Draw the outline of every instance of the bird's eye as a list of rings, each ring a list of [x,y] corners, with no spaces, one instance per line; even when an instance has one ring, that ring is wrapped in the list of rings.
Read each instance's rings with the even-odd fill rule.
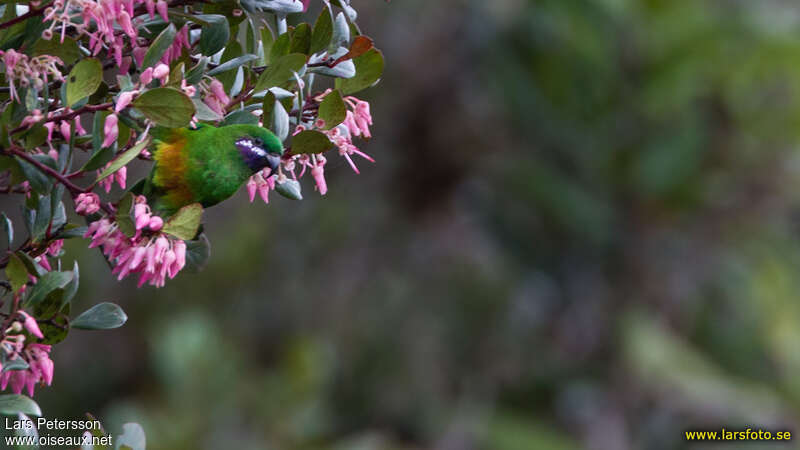
[[[255,145],[257,145],[259,147],[263,147],[263,143],[261,139],[259,138],[255,138],[253,141]]]

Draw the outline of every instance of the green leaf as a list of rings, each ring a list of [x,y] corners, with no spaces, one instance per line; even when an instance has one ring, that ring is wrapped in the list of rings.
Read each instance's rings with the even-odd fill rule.
[[[333,24],[331,14],[329,8],[323,8],[322,12],[315,23],[312,34],[309,52],[312,54],[325,50],[329,46],[333,32]]]
[[[23,395],[15,394],[7,394],[5,395],[0,395],[0,414],[7,415],[16,415],[20,413],[38,416],[42,415],[41,410],[37,403],[28,397]]]
[[[267,91],[264,97],[262,105],[262,123],[265,124],[269,123],[275,104],[276,99],[274,94],[270,91]]]
[[[149,139],[144,139],[127,150],[114,159],[108,167],[101,172],[96,181],[96,183],[111,175],[134,159],[146,148],[149,143]]]
[[[226,2],[218,2],[214,3],[210,2],[203,3],[202,9],[205,14],[217,14],[225,16],[228,20],[232,29],[248,17],[246,14],[242,14],[237,17],[233,15],[234,9],[240,9],[240,5],[236,2],[230,1],[231,2],[224,1]]]
[[[301,188],[300,183],[296,180],[291,179],[287,179],[282,183],[276,183],[275,187],[275,191],[284,197],[293,200],[302,200]]]
[[[5,270],[7,278],[12,287],[12,290],[16,293],[28,282],[28,271],[25,265],[17,255],[13,254],[9,254],[9,261]]]
[[[213,110],[200,99],[193,98],[192,100],[195,106],[196,110],[195,116],[198,120],[203,121],[218,121],[223,119],[223,116]]]
[[[307,23],[302,23],[297,25],[292,36],[289,49],[289,53],[295,53],[308,54],[310,46],[312,34],[311,26]]]
[[[67,337],[69,330],[68,316],[70,309],[69,303],[64,302],[64,290],[56,290],[34,308],[34,313],[35,317],[39,317],[52,318],[51,321],[39,323],[39,327],[44,336],[40,343],[48,345],[54,345],[60,343]]]
[[[83,237],[89,227],[83,226],[79,226],[75,224],[66,224],[65,227],[54,236],[53,235],[53,239],[69,239]]]
[[[281,57],[285,56],[289,53],[289,49],[291,41],[291,31],[289,31],[280,35],[279,35],[272,45],[269,55],[269,63],[273,64],[278,61]]]
[[[21,412],[16,415],[18,417],[15,419],[21,423],[27,424],[30,426],[23,426],[12,430],[13,436],[18,437],[22,443],[15,445],[15,450],[24,450],[28,449],[33,450],[37,450],[41,447],[38,444],[39,434],[38,429],[34,422],[28,416]],[[30,444],[27,442],[33,442]]]
[[[110,113],[107,111],[99,111],[95,113],[93,118],[92,139],[92,148],[97,152],[101,147],[102,143],[104,139],[104,123],[105,117]]]
[[[13,253],[22,261],[26,268],[29,273],[37,277],[44,275],[47,271],[37,263],[34,260],[31,256],[26,253],[22,251],[18,251]]]
[[[293,76],[293,72],[298,72],[305,64],[307,59],[305,54],[294,53],[282,57],[278,59],[265,70],[261,75],[254,89],[255,92],[261,91],[271,87],[283,84]]]
[[[65,224],[67,220],[66,213],[66,209],[63,202],[58,201],[52,212],[51,225],[50,223],[51,232],[60,228]],[[53,202],[51,199],[51,205]]]
[[[196,239],[185,241],[187,246],[186,255],[186,269],[192,272],[199,272],[205,267],[210,257],[210,244],[204,233],[201,233]]]
[[[115,438],[115,450],[145,450],[146,446],[146,439],[144,431],[140,425],[136,423],[127,423],[123,425],[123,433]]]
[[[6,244],[9,249],[12,244],[14,237],[14,230],[13,225],[10,219],[6,216],[5,212],[0,212],[0,227],[2,227],[3,232],[6,238]]]
[[[132,105],[139,110],[149,119],[159,125],[170,128],[180,128],[188,125],[195,112],[195,108],[190,98],[182,92],[172,88],[157,88],[146,91],[136,98]]]
[[[41,145],[45,143],[47,136],[47,131],[44,127],[42,123],[38,123],[28,130],[27,130],[21,134],[24,136],[24,145],[25,149],[32,149]]]
[[[70,65],[76,62],[81,56],[81,54],[77,42],[73,39],[69,37],[65,37],[63,42],[60,42],[60,39],[52,39],[48,40],[40,39],[33,46],[33,56],[47,55],[51,55],[59,57],[65,65]]]
[[[31,188],[35,191],[42,194],[49,193],[52,187],[53,182],[51,178],[33,165],[19,157],[15,157],[23,174],[30,183]],[[56,163],[47,155],[30,155],[35,159],[41,163],[55,169]]]
[[[230,125],[235,124],[258,124],[258,117],[246,110],[237,110],[227,115],[221,125],[222,126]]]
[[[203,210],[202,206],[198,203],[194,203],[189,205],[185,206],[180,209],[171,217],[167,221],[164,225],[162,231],[183,240],[192,240],[197,234],[201,221]]]
[[[332,53],[342,46],[347,47],[350,39],[350,31],[348,23],[343,13],[340,12],[336,17],[333,24],[332,38],[328,48],[328,52]]]
[[[25,107],[30,111],[41,108],[39,106],[38,92],[34,88],[30,88],[25,90],[24,101]]]
[[[152,42],[143,59],[140,69],[143,70],[149,67],[156,65],[160,60],[166,51],[173,42],[176,35],[176,29],[174,24],[170,23]]]
[[[280,101],[275,101],[272,109],[271,120],[271,124],[270,128],[281,141],[285,141],[289,133],[289,126],[290,126],[288,113]]]
[[[43,238],[50,222],[52,215],[51,200],[49,195],[39,196],[34,223],[31,232],[31,237],[34,242],[39,241]]]
[[[319,108],[318,117],[326,122],[324,129],[328,130],[338,125],[344,121],[346,117],[347,110],[341,94],[338,90],[333,90],[323,98]]]
[[[71,281],[67,285],[64,289],[63,300],[64,303],[69,303],[73,299],[77,292],[79,285],[80,276],[79,271],[79,267],[77,261],[75,261],[73,267],[73,276]]]
[[[88,58],[82,60],[75,65],[67,77],[66,88],[66,98],[68,106],[74,106],[78,101],[91,95],[95,92],[102,82],[102,65],[99,60],[92,58]]]
[[[292,148],[291,154],[315,154],[324,152],[334,147],[334,144],[330,141],[326,135],[318,131],[312,130],[307,130],[299,133],[292,138],[291,146]]]
[[[384,66],[384,58],[381,52],[374,48],[353,60],[356,68],[356,75],[348,79],[336,79],[336,87],[340,89],[344,95],[350,95],[360,91],[369,87],[379,80],[383,72]]]
[[[188,84],[195,84],[201,81],[203,74],[205,70],[208,65],[210,59],[207,57],[201,57],[197,64],[188,71],[185,76],[185,79]]]
[[[99,169],[105,165],[113,158],[114,154],[114,150],[113,146],[109,147],[105,147],[101,148],[92,155],[86,163],[81,169],[81,171],[90,171]]]
[[[127,316],[120,306],[113,303],[103,302],[92,307],[81,314],[69,323],[72,328],[91,330],[103,330],[114,329],[122,326],[127,320]]]
[[[115,220],[120,230],[127,236],[133,236],[135,233],[135,225],[131,216],[134,200],[134,196],[132,193],[128,192],[119,202],[117,206],[117,211],[115,216]]]
[[[271,50],[274,43],[274,38],[269,28],[264,26],[260,31],[262,48],[263,48],[263,59],[262,63],[265,64],[269,61]]]
[[[25,303],[26,307],[34,306],[46,298],[46,296],[56,289],[62,289],[71,281],[74,275],[73,272],[50,271],[41,276],[30,290],[30,294],[26,298]]]
[[[230,37],[230,28],[226,17],[222,15],[213,14],[197,15],[196,17],[209,23],[207,26],[203,26],[199,43],[199,49],[203,55],[211,56],[223,49]]]
[[[219,63],[223,63],[243,55],[244,53],[241,46],[237,40],[233,39],[227,44]],[[216,77],[223,85],[226,91],[230,91],[231,88],[236,78],[238,70],[233,70],[223,73],[219,73]]]
[[[245,64],[254,60],[258,59],[258,56],[253,54],[247,54],[237,57],[223,63],[208,72],[207,75],[212,76],[237,68]]]

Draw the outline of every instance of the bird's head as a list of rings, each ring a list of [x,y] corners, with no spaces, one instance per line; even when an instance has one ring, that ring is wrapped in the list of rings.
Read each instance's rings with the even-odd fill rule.
[[[234,125],[230,127],[236,127],[234,138],[234,144],[239,151],[245,163],[254,173],[268,166],[273,172],[276,171],[280,163],[283,152],[283,147],[281,141],[271,131],[255,125]]]

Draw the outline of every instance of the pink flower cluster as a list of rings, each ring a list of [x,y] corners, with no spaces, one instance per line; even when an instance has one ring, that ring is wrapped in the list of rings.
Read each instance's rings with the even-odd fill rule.
[[[253,176],[249,179],[246,186],[251,204],[255,200],[256,191],[265,203],[269,203],[269,191],[275,188],[275,177],[270,173],[268,173],[268,169],[264,169]]]
[[[54,364],[49,355],[51,349],[50,345],[31,343],[26,346],[20,351],[12,355],[9,359],[13,360],[20,357],[25,359],[29,366],[27,370],[10,370],[3,373],[0,377],[0,390],[5,390],[10,383],[11,390],[16,394],[20,394],[25,387],[30,397],[34,396],[34,389],[36,384],[47,385],[51,385],[53,379],[54,369]],[[5,341],[3,341],[5,347]]]
[[[63,240],[59,240],[55,240],[50,243],[45,253],[39,256],[34,259],[37,264],[43,268],[48,271],[53,270],[47,256],[56,257],[60,256],[63,245]],[[29,274],[31,281],[35,282],[37,278]]]
[[[13,392],[19,394],[27,387],[28,394],[33,397],[35,385],[39,383],[49,386],[53,381],[54,365],[49,355],[52,346],[38,343],[26,343],[26,336],[20,332],[24,329],[31,335],[39,339],[45,338],[35,319],[25,311],[19,309],[18,313],[21,317],[23,322],[15,320],[6,331],[6,335],[0,343],[0,349],[4,352],[6,361],[13,361],[21,358],[28,364],[28,368],[24,370],[7,370],[0,375],[0,390],[5,390],[10,385]],[[10,332],[16,332],[16,334],[7,334]],[[0,370],[2,370],[2,364],[0,364]]]
[[[101,247],[103,252],[115,266],[112,273],[116,274],[120,280],[133,273],[139,273],[139,287],[146,283],[158,287],[164,286],[167,277],[174,278],[186,264],[186,242],[160,232],[163,225],[163,218],[152,214],[144,198],[139,196],[134,207],[134,219],[136,231],[134,237],[129,237],[119,230],[118,224],[107,218],[103,218],[90,224],[84,237],[93,239],[88,248]]]
[[[75,212],[80,215],[90,215],[95,213],[100,210],[100,200],[98,195],[92,192],[88,193],[80,193],[75,199]]]
[[[136,16],[136,8],[143,4],[151,20],[158,14],[165,22],[169,22],[168,3],[164,0],[55,0],[52,6],[46,9],[44,21],[51,21],[49,26],[42,34],[43,39],[51,39],[56,31],[60,32],[62,43],[65,38],[67,28],[74,28],[76,36],[89,35],[89,48],[95,56],[105,48],[120,68],[121,73],[127,73],[131,63],[131,58],[123,55],[131,54],[139,66],[148,48],[138,45],[138,28],[144,21],[144,16]],[[191,48],[188,25],[185,25],[177,34],[173,43],[165,53],[161,60],[167,64],[180,57],[183,48]],[[126,48],[123,35],[127,36],[131,45]]]
[[[123,166],[111,175],[99,181],[98,184],[104,189],[106,193],[110,192],[115,180],[121,189],[126,189],[127,171],[127,166]],[[109,162],[104,169],[98,171],[98,174],[110,166],[111,162]]]
[[[353,143],[353,137],[371,138],[369,127],[373,124],[369,103],[352,96],[344,97],[345,104],[349,107],[344,122],[329,130],[325,130],[324,120],[318,118],[311,127],[301,124],[295,128],[294,135],[310,128],[323,132],[336,146],[340,155],[344,157],[355,172],[360,173],[352,159],[352,155],[358,155],[374,163],[374,159],[356,147]],[[324,174],[324,167],[327,162],[326,156],[319,154],[299,154],[286,157],[282,160],[281,168],[278,174],[274,174],[265,169],[249,179],[247,186],[250,202],[254,202],[256,191],[264,202],[268,204],[268,195],[271,190],[286,177],[285,172],[289,173],[294,181],[305,175],[307,168],[313,179],[316,188],[322,196],[328,192],[327,184]],[[332,90],[330,89],[315,97],[316,102],[321,102]],[[300,173],[296,173],[299,167]]]
[[[5,67],[5,71],[6,79],[9,84],[10,94],[11,98],[21,102],[16,92],[15,83],[18,83],[22,87],[33,86],[37,91],[42,89],[48,81],[50,74],[55,80],[63,81],[63,75],[57,66],[62,65],[63,67],[63,62],[57,57],[49,55],[44,55],[29,57],[12,49],[4,51],[0,50],[0,57]]]
[[[226,108],[230,100],[225,91],[223,84],[214,78],[210,83],[201,83],[201,88],[206,94],[204,101],[207,106],[213,111],[222,116],[224,116],[226,112]]]

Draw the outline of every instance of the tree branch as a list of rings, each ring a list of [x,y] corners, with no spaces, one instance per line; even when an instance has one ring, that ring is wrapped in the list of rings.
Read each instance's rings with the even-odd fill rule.
[[[75,185],[60,173],[48,166],[43,164],[21,149],[17,147],[12,147],[4,150],[4,153],[17,156],[29,163],[45,174],[55,179],[69,189],[73,197],[81,193],[87,192],[86,189],[83,189]]]
[[[73,111],[48,118],[45,119],[42,123],[54,122],[66,120],[70,120],[75,117],[86,112],[94,112],[110,108],[114,106],[111,102],[95,105],[87,105]],[[10,131],[11,135],[15,134],[26,129],[24,126],[19,126]]]
[[[38,8],[29,10],[28,12],[22,15],[10,20],[6,22],[0,23],[0,29],[4,29],[26,20],[29,18],[42,14],[53,2],[48,2]]]

